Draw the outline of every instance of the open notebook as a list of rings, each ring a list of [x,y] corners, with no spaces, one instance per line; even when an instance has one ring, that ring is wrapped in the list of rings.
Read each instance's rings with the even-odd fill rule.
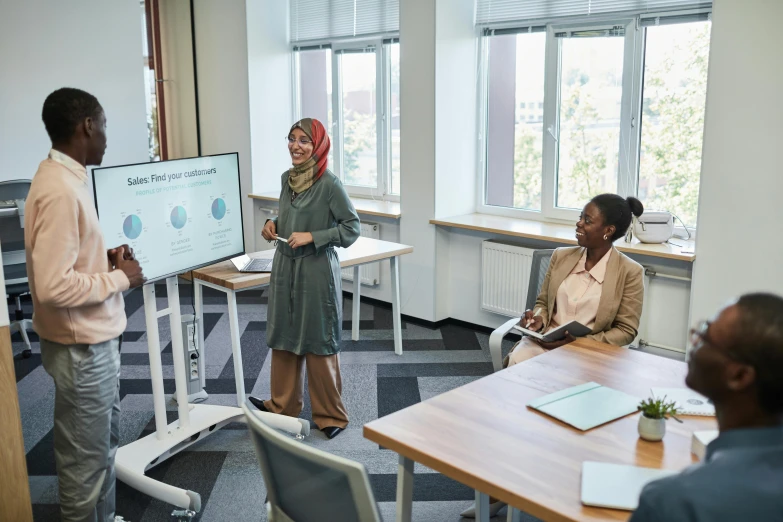
[[[652,388],[651,391],[655,397],[661,399],[666,397],[667,401],[675,401],[682,414],[688,415],[711,416],[715,416],[715,410],[714,406],[707,398],[688,388]]]
[[[676,471],[606,463],[585,461],[582,466],[581,500],[584,505],[606,508],[628,510],[633,510],[637,508],[640,494],[645,485],[652,481],[678,473]]]
[[[581,430],[587,430],[637,411],[641,399],[601,385],[594,382],[589,382],[541,397],[528,403],[528,406],[560,420]]]

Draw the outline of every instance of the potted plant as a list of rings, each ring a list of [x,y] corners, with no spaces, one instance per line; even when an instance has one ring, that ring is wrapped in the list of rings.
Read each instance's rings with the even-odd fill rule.
[[[666,397],[661,398],[657,398],[653,395],[639,404],[638,409],[642,414],[639,418],[638,431],[641,438],[650,441],[661,441],[665,434],[666,426],[666,421],[670,416],[679,422],[683,422],[675,416],[681,412],[676,406],[676,401],[666,401]]]

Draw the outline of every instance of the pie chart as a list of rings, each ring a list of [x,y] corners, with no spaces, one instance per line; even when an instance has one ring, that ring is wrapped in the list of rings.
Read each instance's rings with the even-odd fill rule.
[[[123,230],[124,234],[128,239],[133,240],[137,239],[140,235],[142,231],[142,223],[139,217],[136,215],[131,214],[126,217],[123,223]]]
[[[213,216],[216,220],[222,220],[226,213],[226,205],[224,200],[220,198],[216,198],[213,202],[211,207],[211,211]]]
[[[181,206],[177,206],[172,209],[170,217],[171,222],[175,229],[182,229],[185,225],[187,221],[187,214],[185,208]]]

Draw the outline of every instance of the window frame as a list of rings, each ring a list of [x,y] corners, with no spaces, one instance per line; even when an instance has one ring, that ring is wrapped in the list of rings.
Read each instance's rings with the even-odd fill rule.
[[[391,201],[400,201],[400,195],[391,193],[391,120],[389,116],[391,104],[391,54],[389,46],[399,41],[397,36],[384,35],[383,37],[366,38],[336,41],[322,46],[331,50],[331,82],[332,121],[330,130],[334,163],[331,168],[335,174],[343,183],[349,195],[353,196]],[[375,187],[353,185],[346,183],[343,170],[344,158],[343,138],[344,134],[343,123],[342,83],[340,56],[352,52],[372,52],[375,56],[376,69],[375,73],[376,147],[377,174]],[[301,119],[301,97],[299,53],[308,49],[298,49],[299,45],[293,45],[294,109],[295,119]]]
[[[647,27],[642,26],[639,15],[594,18],[561,23],[546,24],[546,31],[542,152],[541,211],[486,204],[488,165],[487,156],[489,61],[490,46],[495,30],[487,30],[480,36],[479,49],[479,149],[476,212],[504,217],[569,224],[577,221],[581,210],[556,207],[559,144],[560,76],[562,60],[562,38],[555,37],[555,32],[584,30],[613,25],[625,27],[622,82],[622,90],[618,158],[617,193],[625,197],[638,195],[641,141],[641,115],[643,96]],[[695,235],[696,229],[675,224],[675,235]],[[643,18],[652,18],[672,13],[645,14]],[[694,13],[711,13],[712,9],[688,11]],[[525,33],[528,27],[520,27],[518,33]]]

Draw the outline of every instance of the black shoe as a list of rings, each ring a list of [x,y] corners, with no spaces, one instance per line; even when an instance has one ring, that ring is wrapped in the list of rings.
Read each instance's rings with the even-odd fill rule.
[[[321,431],[329,438],[327,439],[332,439],[335,437],[344,430],[342,428],[335,426],[330,426],[326,427],[321,429]]]
[[[264,412],[268,412],[269,411],[266,407],[265,408],[264,401],[258,398],[252,396],[248,396],[248,399],[250,403],[254,406],[260,411]]]

